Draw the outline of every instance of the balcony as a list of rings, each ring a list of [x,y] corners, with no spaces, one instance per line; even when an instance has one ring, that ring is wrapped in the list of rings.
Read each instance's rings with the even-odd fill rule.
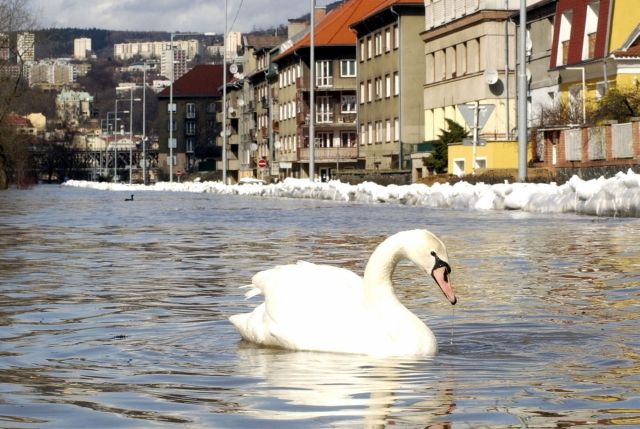
[[[355,162],[358,158],[358,146],[353,147],[342,147],[338,148],[334,147],[328,148],[320,148],[316,147],[314,153],[314,160],[322,162]],[[309,148],[299,148],[299,161],[304,162],[309,162]]]

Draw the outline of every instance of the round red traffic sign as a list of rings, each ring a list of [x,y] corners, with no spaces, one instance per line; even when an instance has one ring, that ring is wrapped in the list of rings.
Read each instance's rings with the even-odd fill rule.
[[[262,168],[266,167],[267,165],[267,161],[264,159],[259,159],[258,164],[259,167]]]
[[[180,177],[182,174],[183,173],[179,170],[177,171],[176,172],[176,176]]]

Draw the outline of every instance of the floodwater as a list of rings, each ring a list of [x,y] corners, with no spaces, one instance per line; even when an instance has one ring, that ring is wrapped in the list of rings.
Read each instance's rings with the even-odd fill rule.
[[[182,193],[137,192],[133,202],[124,202],[127,193],[39,185],[30,191],[0,191],[0,427],[32,428],[113,427],[129,428],[170,427],[199,428],[369,428],[576,427],[640,427],[640,220],[522,214],[518,212],[471,212],[388,205],[368,205],[314,201],[266,199]],[[244,300],[241,289],[256,271],[301,259],[344,266],[361,273],[372,250],[387,234],[422,226],[438,234],[448,246],[453,282],[459,301],[454,313],[431,279],[407,263],[399,266],[395,276],[397,293],[403,302],[432,328],[439,341],[439,354],[431,359],[375,359],[357,356],[264,349],[241,341],[226,317],[252,309],[260,299]]]

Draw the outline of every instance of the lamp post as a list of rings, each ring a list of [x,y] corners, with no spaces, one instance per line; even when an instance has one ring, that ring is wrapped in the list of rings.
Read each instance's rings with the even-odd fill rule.
[[[142,100],[139,98],[133,98],[134,87],[132,86],[130,89],[130,110],[129,119],[130,117],[129,130],[130,139],[129,146],[129,184],[132,184],[132,170],[133,158],[132,154],[133,142],[133,134],[132,130],[133,120],[133,102],[135,101],[137,102]]]
[[[119,118],[118,117],[118,102],[126,101],[127,100],[122,100],[116,99],[115,102],[115,111],[114,138],[114,177],[113,181],[117,183],[117,165],[118,161],[117,156],[117,123]],[[128,113],[130,112],[125,110],[121,113]]]
[[[148,63],[143,61],[143,91],[142,102],[143,106],[142,115],[142,138],[143,152],[142,156],[143,180],[143,184],[146,185],[147,183],[147,173],[146,166],[147,162],[146,149],[146,144],[147,140],[146,133],[146,72]]]
[[[310,91],[310,112],[309,135],[309,177],[311,181],[315,181],[315,117],[314,119],[315,113],[315,0],[311,0],[310,23],[310,75],[309,79]]]
[[[223,52],[223,119],[222,117],[223,123],[222,132],[223,136],[222,159],[223,167],[222,180],[225,185],[227,184],[227,134],[226,130],[227,114],[227,41],[227,0],[224,1],[224,29]]]

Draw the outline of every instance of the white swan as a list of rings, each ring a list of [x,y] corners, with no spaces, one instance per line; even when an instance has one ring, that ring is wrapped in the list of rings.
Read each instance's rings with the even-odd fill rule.
[[[403,259],[409,259],[433,278],[452,305],[457,302],[449,278],[450,270],[446,248],[442,241],[428,230],[412,230],[398,233],[388,238],[377,247],[368,261],[363,278],[348,270],[331,266],[300,262],[262,271],[253,276],[251,290],[245,294],[248,298],[263,293],[266,300],[250,313],[232,315],[229,319],[245,340],[263,345],[301,350],[364,354],[378,356],[426,356],[435,354],[437,350],[436,339],[432,332],[422,321],[399,302],[393,290],[392,275],[397,263]]]

